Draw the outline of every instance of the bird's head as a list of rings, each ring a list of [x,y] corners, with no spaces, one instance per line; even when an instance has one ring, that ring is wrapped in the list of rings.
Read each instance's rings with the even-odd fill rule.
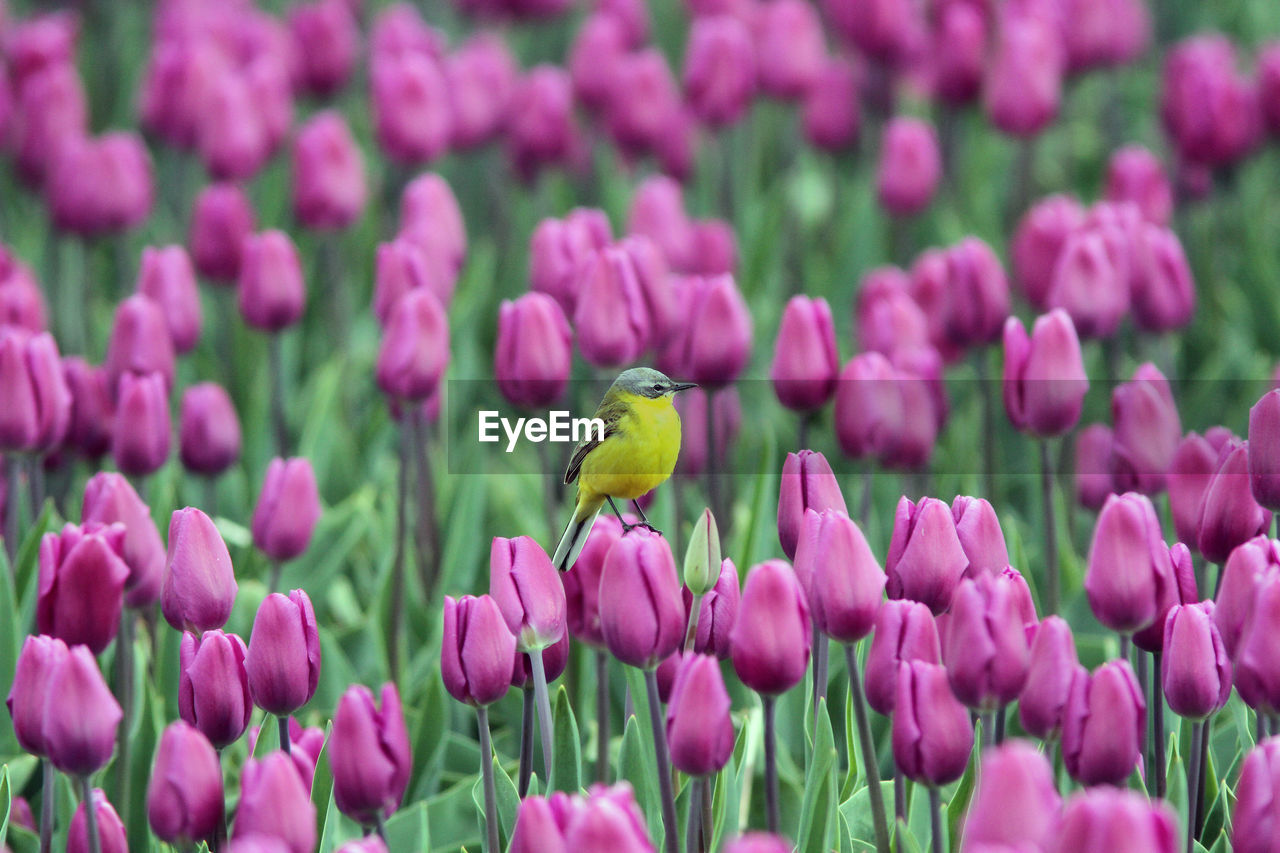
[[[627,369],[619,375],[613,384],[613,390],[653,399],[671,396],[678,392],[697,387],[695,383],[681,383],[675,382],[657,370],[646,367]]]

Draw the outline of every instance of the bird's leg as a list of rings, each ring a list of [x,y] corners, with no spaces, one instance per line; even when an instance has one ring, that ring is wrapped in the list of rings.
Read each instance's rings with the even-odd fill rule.
[[[635,509],[641,520],[636,526],[644,527],[650,531],[661,535],[661,531],[658,530],[649,523],[643,510],[637,500],[633,500],[632,502]]]
[[[628,524],[611,496],[606,496],[606,499],[609,505],[621,523],[624,535],[637,525]]]

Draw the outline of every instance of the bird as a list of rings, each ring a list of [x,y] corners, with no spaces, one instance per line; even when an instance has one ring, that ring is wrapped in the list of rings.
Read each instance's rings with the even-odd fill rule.
[[[681,444],[680,418],[672,403],[675,393],[698,387],[695,383],[675,382],[657,370],[647,367],[637,367],[621,372],[600,401],[595,416],[604,423],[603,437],[594,429],[576,446],[563,479],[564,485],[578,483],[575,509],[563,533],[552,561],[561,572],[567,570],[581,552],[596,517],[607,501],[623,525],[624,533],[637,525],[653,530],[636,500],[668,479],[674,469]],[[614,498],[632,501],[641,520],[640,524],[630,524],[623,519]]]

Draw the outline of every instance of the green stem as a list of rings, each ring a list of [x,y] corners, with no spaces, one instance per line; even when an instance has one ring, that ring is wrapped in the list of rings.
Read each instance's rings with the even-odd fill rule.
[[[289,729],[289,718],[287,715],[277,716],[278,729],[280,745],[280,749],[287,755],[291,754],[291,737]]]
[[[45,758],[41,761],[43,768],[43,779],[40,832],[40,853],[52,853],[52,838],[55,818],[56,772],[49,759]]]
[[[417,548],[417,565],[423,595],[426,600],[431,600],[437,572],[437,550],[440,538],[436,512],[435,486],[429,456],[430,425],[426,422],[420,407],[415,407],[409,417],[413,435],[417,508],[417,522],[415,529]]]
[[[1151,702],[1154,732],[1153,740],[1156,781],[1156,795],[1159,799],[1164,797],[1167,785],[1167,773],[1165,748],[1164,701],[1162,679],[1162,652],[1153,652],[1152,657],[1152,698]]]
[[[280,560],[271,560],[269,592],[274,593],[280,591],[283,569],[283,564]]]
[[[392,596],[390,604],[388,650],[388,658],[392,680],[398,682],[400,671],[400,637],[404,609],[405,545],[407,525],[408,485],[410,469],[411,426],[407,423],[400,430],[399,466],[396,517],[396,542],[392,573]]]
[[[889,853],[889,835],[879,775],[878,762],[858,663],[856,645],[850,644],[845,646],[846,663],[863,769],[867,782],[876,842],[877,853]]]
[[[596,779],[600,784],[607,784],[609,775],[610,731],[611,727],[609,693],[608,653],[604,650],[598,648],[595,653],[597,704],[596,709],[597,739]]]
[[[486,832],[488,843],[487,850],[491,853],[501,853],[498,831],[498,821],[496,797],[496,788],[493,769],[493,755],[490,737],[490,726],[486,707],[480,706],[476,708],[480,741],[481,765],[484,795]]]
[[[286,412],[286,391],[281,334],[277,332],[269,335],[268,342],[268,356],[272,387],[271,392],[271,410],[276,442],[277,455],[283,458],[288,457],[289,439]]]
[[[1201,795],[1199,781],[1201,777],[1199,765],[1201,754],[1201,746],[1204,736],[1204,722],[1195,722],[1192,726],[1192,733],[1187,783],[1189,792],[1188,803],[1188,812],[1186,826],[1186,852],[1190,853],[1194,851],[1199,799]]]
[[[768,831],[775,834],[779,832],[780,822],[778,778],[776,748],[776,719],[775,696],[761,696],[764,712],[766,807]]]
[[[983,712],[980,717],[982,727],[980,748],[983,752],[994,744],[995,722],[995,716],[994,712]]]
[[[122,612],[121,624],[116,644],[118,696],[122,711],[122,720],[117,733],[117,804],[123,814],[130,814],[131,800],[130,745],[130,731],[132,726],[135,672],[134,648],[137,613],[126,606]]]
[[[527,686],[522,689],[522,714],[518,784],[518,794],[522,799],[528,794],[532,773],[533,737],[534,717],[535,713],[533,691],[532,687]]]
[[[662,801],[662,810],[666,853],[680,853],[680,844],[678,836],[678,823],[672,781],[670,762],[655,670],[645,670],[646,689],[651,726],[653,731],[657,772]]]
[[[1054,475],[1050,449],[1050,441],[1047,439],[1040,441],[1041,492],[1043,511],[1043,520],[1045,543],[1046,585],[1045,598],[1045,613],[1051,615],[1058,613],[1060,595],[1060,582],[1058,562],[1057,535],[1054,508]]]
[[[689,853],[697,853],[700,849],[700,844],[702,833],[702,813],[701,802],[706,781],[705,777],[696,777],[691,781],[688,817],[686,826],[685,849]]]
[[[535,698],[537,706],[543,753],[543,762],[546,784],[550,784],[554,742],[550,701],[542,649],[535,649],[528,652],[532,668]]]
[[[93,799],[88,775],[79,777],[79,784],[85,811],[89,849],[89,853],[101,853],[101,844],[96,809]]]
[[[816,718],[819,704],[826,696],[828,677],[828,667],[829,645],[826,637],[815,623],[812,628],[813,657],[812,661],[813,679],[813,710]]]
[[[19,514],[22,464],[18,456],[10,454],[4,461],[7,479],[6,492],[4,537],[6,550],[11,572],[16,579],[16,561],[18,546]]]
[[[694,594],[692,598],[683,648],[685,655],[693,652],[695,646],[701,603],[704,596],[701,594]]]
[[[941,818],[941,804],[939,791],[936,786],[929,786],[929,797],[931,832],[931,845],[932,853],[944,853],[944,837]]]

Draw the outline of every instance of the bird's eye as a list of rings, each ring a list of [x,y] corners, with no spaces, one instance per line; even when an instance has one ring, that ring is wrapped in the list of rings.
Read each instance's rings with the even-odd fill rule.
[[[660,395],[665,390],[661,384],[656,384],[652,386],[652,390],[655,395]]]

